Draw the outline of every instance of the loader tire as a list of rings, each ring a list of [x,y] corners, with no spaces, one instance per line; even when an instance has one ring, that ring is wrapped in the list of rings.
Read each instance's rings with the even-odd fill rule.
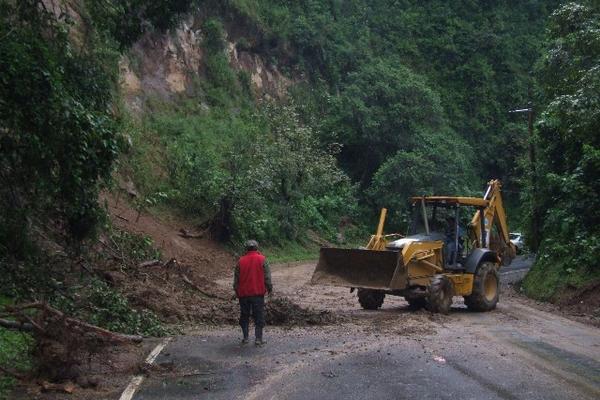
[[[364,289],[358,289],[358,294],[357,292],[359,302],[362,308],[368,310],[376,310],[380,308],[384,301],[385,295],[386,294],[376,290]]]
[[[426,307],[427,305],[427,299],[424,297],[405,297],[406,302],[407,301],[409,305],[409,309],[412,310],[416,311]]]
[[[428,293],[426,299],[426,308],[430,311],[436,313],[448,314],[452,303],[453,291],[454,291],[452,283],[450,279],[443,275],[435,275],[431,280],[430,286],[428,288]]]
[[[465,304],[470,310],[477,311],[489,311],[495,309],[499,298],[499,276],[495,265],[491,262],[483,262],[477,269],[474,277],[472,294],[464,297]]]

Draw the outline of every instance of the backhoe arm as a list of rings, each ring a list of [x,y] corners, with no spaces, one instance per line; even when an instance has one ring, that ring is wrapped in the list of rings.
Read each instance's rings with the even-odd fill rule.
[[[503,264],[509,264],[515,256],[516,252],[514,246],[510,241],[509,232],[506,215],[501,194],[501,183],[497,180],[491,180],[484,196],[484,200],[488,200],[488,205],[483,210],[485,225],[485,239],[482,243],[481,232],[481,211],[476,212],[472,219],[470,227],[472,239],[476,240],[476,247],[483,247],[483,244],[496,252],[501,259]],[[492,229],[496,225],[496,232]]]

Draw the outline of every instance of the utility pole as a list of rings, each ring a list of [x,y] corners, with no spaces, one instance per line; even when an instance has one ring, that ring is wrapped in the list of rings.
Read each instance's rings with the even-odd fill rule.
[[[534,117],[534,112],[532,104],[530,102],[528,107],[526,108],[510,110],[509,113],[528,113],[529,150],[530,172],[530,181],[532,189],[531,198],[531,213],[532,211],[531,232],[532,237],[530,241],[533,252],[537,252],[540,237],[539,230],[540,223],[539,218],[539,214],[537,202],[537,190],[538,186],[537,181],[536,156],[535,149],[535,140],[533,127]]]

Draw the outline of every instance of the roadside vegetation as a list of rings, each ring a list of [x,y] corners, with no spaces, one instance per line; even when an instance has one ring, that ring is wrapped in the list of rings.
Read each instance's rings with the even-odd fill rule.
[[[572,292],[585,287],[600,287],[600,264],[597,259],[600,249],[600,144],[600,56],[600,7],[597,2],[570,2],[557,9],[549,19],[546,52],[537,65],[537,74],[541,92],[540,101],[544,106],[537,122],[537,137],[540,160],[536,178],[539,186],[529,188],[531,195],[535,196],[543,213],[543,238],[535,266],[525,279],[524,286],[527,294],[543,300],[560,300],[566,292]]]
[[[26,372],[32,368],[33,362],[31,351],[33,346],[33,339],[29,333],[17,332],[0,327],[0,368],[5,368],[10,367],[12,371],[18,374]],[[12,387],[15,383],[15,377],[3,373],[0,377],[0,399],[4,399]],[[10,302],[6,297],[0,297],[0,305],[3,306]]]
[[[155,316],[145,310],[134,310],[120,292],[98,279],[94,272],[95,263],[115,262],[110,255],[98,249],[97,239],[101,234],[116,240],[98,200],[100,191],[108,185],[124,141],[121,134],[122,114],[118,109],[117,93],[119,45],[118,38],[107,35],[105,31],[76,27],[76,22],[66,8],[56,9],[46,2],[31,0],[18,1],[2,0],[0,4],[0,220],[0,295],[3,299],[0,366],[9,370],[1,384],[3,392],[22,370],[34,367],[36,372],[49,378],[76,362],[78,345],[86,340],[75,328],[63,329],[66,319],[47,314],[55,311],[81,318],[80,329],[86,322],[120,332],[153,335],[163,334],[164,330]],[[11,332],[4,328],[14,322],[30,333]],[[89,25],[91,17],[79,3],[73,3]],[[135,260],[135,253],[128,253],[127,260]],[[49,344],[56,342],[64,347],[59,349]],[[34,354],[35,364],[28,361]],[[18,308],[26,302],[26,309]]]

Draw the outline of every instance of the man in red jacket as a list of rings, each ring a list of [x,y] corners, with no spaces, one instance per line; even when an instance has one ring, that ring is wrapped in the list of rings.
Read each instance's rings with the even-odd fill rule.
[[[270,269],[265,257],[258,250],[258,243],[254,240],[250,240],[246,242],[246,254],[241,257],[235,267],[233,287],[239,300],[240,306],[240,318],[239,322],[243,333],[243,337],[242,344],[247,344],[249,335],[249,323],[250,315],[252,315],[255,326],[255,345],[260,346],[266,343],[263,339],[263,328],[265,324],[264,313],[264,297],[266,293],[272,294],[272,286]]]

